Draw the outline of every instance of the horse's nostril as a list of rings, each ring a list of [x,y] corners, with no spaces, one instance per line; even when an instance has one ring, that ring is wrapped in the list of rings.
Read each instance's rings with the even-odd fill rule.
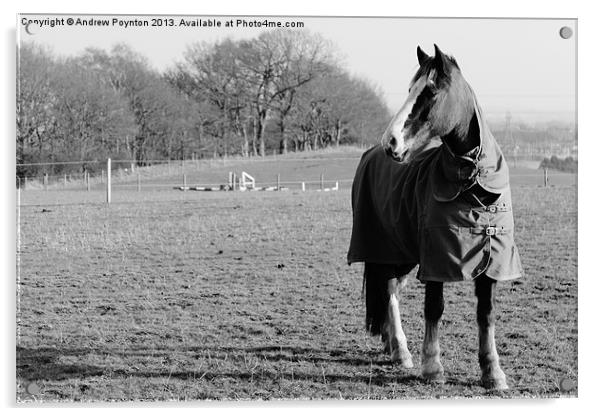
[[[395,147],[397,143],[396,138],[393,136],[392,136],[389,141],[389,145],[392,147]]]

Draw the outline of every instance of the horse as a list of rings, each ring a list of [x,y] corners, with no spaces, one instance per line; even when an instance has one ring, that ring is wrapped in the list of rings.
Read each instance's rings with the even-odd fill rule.
[[[478,359],[481,371],[481,385],[487,389],[508,389],[508,382],[501,368],[495,342],[495,290],[497,282],[519,278],[524,274],[514,239],[514,226],[507,164],[499,146],[487,126],[474,93],[462,74],[455,58],[446,55],[435,45],[435,54],[431,57],[418,46],[417,53],[419,66],[410,83],[407,99],[391,121],[382,137],[382,143],[366,151],[359,162],[352,186],[353,225],[347,263],[361,262],[365,263],[363,288],[366,310],[366,329],[372,335],[381,337],[386,353],[405,368],[413,368],[413,361],[402,326],[399,310],[402,291],[412,270],[418,265],[417,277],[425,285],[424,316],[425,327],[422,348],[422,377],[426,382],[444,383],[446,379],[441,361],[438,325],[444,311],[444,283],[473,280],[477,299],[476,318],[479,342]]]

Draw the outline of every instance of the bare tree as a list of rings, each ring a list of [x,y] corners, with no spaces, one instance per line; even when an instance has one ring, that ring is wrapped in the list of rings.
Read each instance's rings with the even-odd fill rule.
[[[166,74],[167,79],[192,99],[200,103],[208,104],[213,107],[213,111],[207,111],[207,105],[203,105],[204,111],[200,116],[205,127],[205,132],[215,137],[216,150],[220,143],[224,153],[240,147],[243,154],[248,155],[249,151],[247,120],[245,113],[248,108],[246,97],[247,88],[237,66],[238,45],[229,39],[215,44],[194,44],[187,49],[182,63],[178,63],[175,68]]]
[[[292,107],[293,102],[297,89],[324,74],[331,68],[332,55],[330,45],[320,36],[301,31],[272,31],[261,34],[257,39],[241,42],[241,49],[240,64],[244,71],[244,75],[250,87],[251,103],[254,114],[254,136],[259,144],[259,153],[265,156],[265,127],[273,112],[278,113],[281,132],[281,149],[286,149],[286,139],[284,135],[286,124],[285,120]]]
[[[35,152],[37,158],[43,158],[44,146],[51,135],[56,123],[53,108],[55,104],[55,95],[53,91],[53,84],[56,73],[54,60],[49,51],[33,43],[22,43],[18,49],[17,72],[16,120],[17,124],[17,164],[29,161]]]
[[[54,140],[56,151],[64,157],[85,160],[91,157],[96,157],[100,154],[104,155],[116,150],[122,137],[135,131],[134,119],[128,109],[127,101],[117,92],[112,89],[101,80],[96,73],[90,71],[76,59],[69,59],[59,65],[55,85],[56,133]]]
[[[196,121],[194,111],[196,104],[183,97],[177,89],[172,88],[168,81],[150,67],[145,58],[137,54],[125,45],[116,45],[109,54],[99,50],[89,49],[81,59],[90,70],[100,75],[105,82],[127,99],[129,109],[135,120],[136,130],[130,135],[126,135],[126,145],[131,158],[135,158],[139,164],[144,164],[150,157],[183,157],[187,153],[191,137],[195,136]]]
[[[306,149],[311,147],[316,148],[332,145],[337,146],[343,142],[351,143],[356,142],[375,142],[391,117],[390,111],[387,107],[382,96],[377,91],[375,87],[361,79],[350,77],[345,71],[333,69],[329,75],[318,79],[300,89],[298,95],[298,99],[292,113],[292,127],[295,133],[296,141],[296,147]]]

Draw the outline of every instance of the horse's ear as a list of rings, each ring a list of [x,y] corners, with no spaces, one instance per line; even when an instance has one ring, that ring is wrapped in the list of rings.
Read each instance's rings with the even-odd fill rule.
[[[423,63],[429,56],[418,46],[417,49],[417,56],[419,64],[422,65]]]
[[[436,69],[439,71],[443,74],[447,74],[448,72],[448,59],[446,55],[442,52],[436,44],[434,44],[435,54],[434,60]]]

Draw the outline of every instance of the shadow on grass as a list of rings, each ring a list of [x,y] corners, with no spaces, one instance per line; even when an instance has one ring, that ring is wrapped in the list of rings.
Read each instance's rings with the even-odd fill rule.
[[[412,386],[425,383],[419,376],[395,370],[396,365],[385,359],[383,355],[375,352],[368,352],[366,358],[350,356],[347,351],[338,349],[325,350],[293,346],[238,347],[212,347],[193,347],[161,350],[145,348],[107,349],[97,348],[54,348],[50,347],[32,348],[17,347],[17,377],[26,380],[46,380],[83,379],[94,376],[150,378],[168,378],[193,381],[198,380],[229,379],[248,382],[269,382],[276,383],[283,379],[322,384],[341,382],[362,383],[367,385],[384,386],[396,383]],[[231,354],[230,361],[235,364],[240,362],[239,371],[231,367],[222,371],[174,371],[168,367],[156,370],[143,370],[136,367],[120,368],[104,368],[100,366],[86,364],[86,358],[91,355],[110,356],[125,358],[148,357],[168,357],[175,353],[191,355],[191,360],[202,360],[208,353],[214,357],[220,354]],[[273,362],[311,363],[319,365],[323,363],[357,366],[359,371],[342,371],[338,373],[319,371],[311,372],[295,370],[292,377],[290,373],[285,373],[272,367],[250,370],[242,364],[243,358],[251,354],[255,359]],[[459,380],[455,378],[448,378],[449,384],[474,388],[474,383]]]
[[[61,380],[71,378],[81,378],[102,375],[104,371],[101,367],[80,363],[61,363],[61,357],[66,356],[80,355],[70,350],[64,351],[49,347],[35,348],[27,348],[17,347],[16,355],[17,369],[17,378],[28,380]]]

